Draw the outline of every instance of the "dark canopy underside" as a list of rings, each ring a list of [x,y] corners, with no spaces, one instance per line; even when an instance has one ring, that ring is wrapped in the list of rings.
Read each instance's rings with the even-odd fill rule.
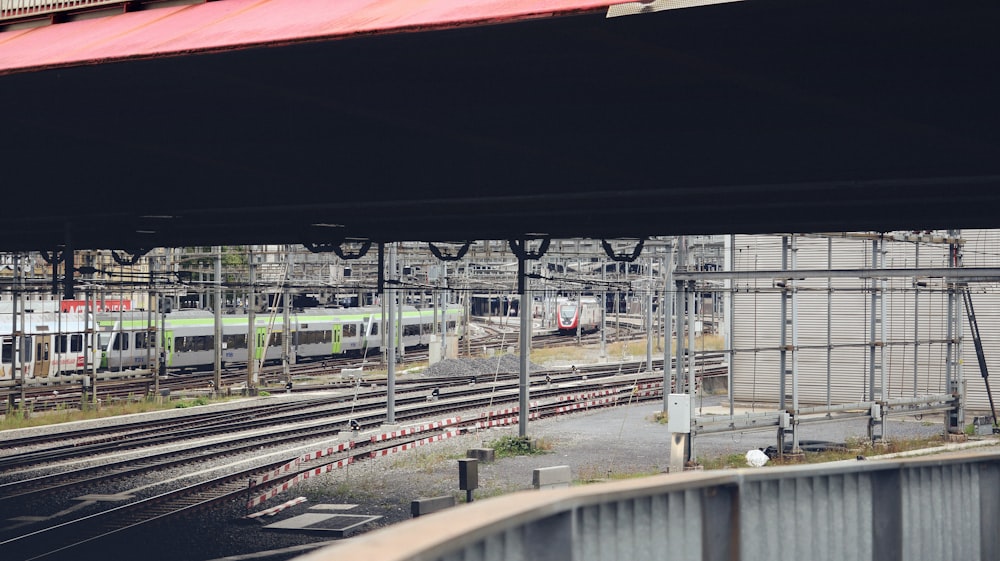
[[[998,79],[1000,4],[994,1],[755,1],[608,19],[601,13],[448,30],[392,34],[13,74],[0,77],[3,123],[0,133],[0,250],[52,249],[70,240],[75,248],[139,248],[216,244],[325,242],[342,238],[369,238],[377,241],[499,239],[539,232],[557,237],[627,237],[697,233],[922,229],[1000,226],[1000,84]]]

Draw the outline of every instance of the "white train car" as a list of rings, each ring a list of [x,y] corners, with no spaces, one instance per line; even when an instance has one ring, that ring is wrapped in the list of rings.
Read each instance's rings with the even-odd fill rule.
[[[557,303],[557,327],[560,333],[569,334],[575,334],[578,330],[582,333],[596,331],[600,328],[601,312],[601,303],[594,297],[583,297],[578,300],[562,300]]]
[[[22,342],[23,348],[18,349],[13,337],[15,320],[11,313],[0,314],[0,380],[10,380],[21,376],[16,367],[23,368],[25,378],[39,378],[83,372],[87,363],[86,353],[90,343],[86,335],[87,315],[79,313],[44,312],[32,312],[18,315],[17,322],[18,331],[25,333]]]

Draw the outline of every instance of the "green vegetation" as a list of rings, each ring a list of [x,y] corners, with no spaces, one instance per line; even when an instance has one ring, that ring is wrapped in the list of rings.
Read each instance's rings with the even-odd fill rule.
[[[444,462],[460,459],[466,457],[462,454],[457,452],[449,452],[441,450],[434,450],[432,446],[426,449],[422,448],[403,454],[399,454],[395,455],[391,465],[393,470],[400,469],[408,469],[425,473],[433,473]]]
[[[663,474],[664,472],[655,468],[650,470],[634,472],[624,471],[617,471],[611,466],[604,468],[600,466],[588,465],[583,465],[577,471],[577,478],[575,483],[582,484],[586,484],[610,481],[635,479]]]
[[[550,442],[543,440],[537,440],[526,437],[504,436],[496,440],[487,443],[486,446],[494,449],[496,454],[497,459],[508,457],[544,454],[551,450],[552,446]]]
[[[52,411],[35,412],[30,409],[8,411],[0,421],[0,430],[26,428],[51,425],[74,421],[89,420],[132,414],[150,412],[178,408],[183,408],[229,401],[236,398],[223,398],[217,399],[202,397],[188,399],[163,401],[159,400],[154,397],[148,397],[141,399],[125,399],[101,404],[97,406],[89,405],[83,410],[60,407]]]
[[[547,348],[533,349],[530,354],[530,360],[538,364],[543,364],[547,362],[555,360],[562,361],[576,361],[583,362],[589,359],[593,350],[585,347],[563,346],[565,347],[551,347]]]
[[[199,397],[191,399],[183,399],[178,401],[174,403],[173,408],[184,408],[197,406],[202,405],[206,405],[212,402],[209,398],[205,397]],[[262,392],[262,396],[265,392]]]
[[[844,450],[831,450],[820,452],[808,452],[798,457],[787,455],[782,459],[772,459],[764,466],[780,465],[811,464],[855,459],[859,456],[873,456],[934,448],[944,443],[940,435],[922,438],[906,439],[891,439],[884,443],[871,443],[866,440],[858,439],[847,439]],[[698,465],[707,470],[713,469],[744,468],[748,467],[746,460],[745,453],[737,453],[720,457],[708,458],[698,458]]]

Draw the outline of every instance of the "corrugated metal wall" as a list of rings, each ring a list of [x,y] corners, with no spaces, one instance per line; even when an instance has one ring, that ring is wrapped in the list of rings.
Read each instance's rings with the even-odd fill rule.
[[[903,460],[844,461],[825,464],[678,474],[554,490],[527,492],[466,504],[352,538],[303,556],[302,561],[339,561],[345,559],[381,559],[397,561],[650,561],[673,560],[728,561],[995,561],[1000,558],[1000,536],[995,529],[1000,512],[1000,458],[995,451]]]
[[[872,280],[815,278],[797,281],[799,350],[798,354],[800,405],[823,404],[827,401],[827,363],[830,359],[830,399],[833,404],[865,400],[868,390],[871,292]],[[896,278],[884,280],[885,346],[880,355],[887,380],[884,397],[892,398],[945,392],[947,298],[939,279],[926,279],[928,286],[915,289],[913,278]],[[780,291],[774,280],[737,281],[734,294],[733,345],[733,395],[737,401],[776,403],[779,398]],[[796,269],[855,269],[871,267],[873,241],[848,237],[796,237]],[[995,283],[973,285],[973,300],[990,368],[1000,372],[1000,296]],[[944,244],[885,241],[879,256],[885,268],[944,267],[948,266],[948,246]],[[781,235],[757,236],[739,235],[734,240],[734,270],[781,269]],[[1000,267],[1000,230],[968,230],[961,233],[966,242],[963,254],[965,266]],[[964,376],[968,385],[968,408],[979,411],[988,409],[988,402],[971,339],[965,338],[962,350]],[[962,307],[960,332],[967,337],[969,330]],[[828,331],[832,348],[826,348]],[[785,393],[791,394],[791,378]]]

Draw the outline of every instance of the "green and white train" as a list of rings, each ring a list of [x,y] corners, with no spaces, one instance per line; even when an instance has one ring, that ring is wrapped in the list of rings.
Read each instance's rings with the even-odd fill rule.
[[[0,313],[0,381],[23,377],[27,379],[81,373],[96,366],[103,370],[143,368],[160,357],[154,356],[156,332],[149,327],[150,314],[146,310],[88,314],[76,312],[32,312],[19,314],[16,319],[9,313]],[[384,323],[381,308],[313,308],[290,315],[288,333],[290,350],[296,358],[307,359],[377,353],[383,344]],[[214,314],[199,310],[184,310],[165,315],[161,343],[166,368],[180,369],[210,366],[215,362]],[[429,345],[431,333],[440,333],[441,320],[440,309],[436,319],[434,309],[420,309],[403,307],[401,322],[402,342],[405,349]],[[253,332],[257,360],[276,361],[281,358],[285,329],[282,315],[256,314]],[[222,362],[246,363],[248,358],[248,315],[222,315]],[[461,335],[464,331],[464,308],[451,304],[444,312],[446,335]],[[96,346],[91,336],[96,322]],[[15,339],[14,331],[22,334]]]
[[[382,334],[385,328],[381,308],[361,307],[357,308],[315,308],[290,314],[288,326],[289,348],[294,357],[307,359],[379,353],[384,341]],[[213,365],[215,360],[215,325],[213,313],[201,310],[187,310],[165,314],[163,330],[163,349],[166,368],[194,368]],[[97,321],[102,352],[101,367],[111,370],[145,367],[152,354],[153,344],[148,324],[148,311],[98,313]],[[254,316],[255,360],[276,361],[281,359],[285,328],[282,315],[259,313]],[[404,306],[401,319],[402,345],[407,349],[429,345],[432,333],[440,333],[441,318],[439,309],[436,330],[434,310]],[[222,315],[222,362],[244,363],[248,361],[248,339],[249,321],[247,315]],[[447,335],[461,335],[464,330],[464,307],[450,304],[443,313]]]

